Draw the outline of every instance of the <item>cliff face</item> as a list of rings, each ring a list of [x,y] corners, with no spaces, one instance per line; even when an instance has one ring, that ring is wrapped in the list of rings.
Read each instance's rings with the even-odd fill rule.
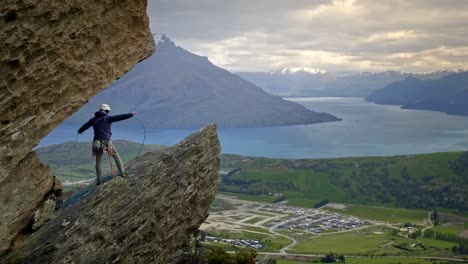
[[[148,153],[127,164],[129,176],[125,179],[118,177],[98,187],[93,187],[76,203],[65,209],[59,216],[48,223],[2,259],[1,263],[167,263],[167,259],[179,248],[191,232],[197,228],[207,218],[209,207],[216,193],[220,161],[220,147],[215,126],[211,125],[188,137],[173,147],[157,153]]]
[[[148,18],[146,14],[146,0],[95,1],[89,0],[1,0],[0,5],[0,41],[1,45],[0,54],[0,185],[2,189],[0,193],[0,255],[9,245],[12,237],[21,230],[31,217],[31,210],[49,190],[43,186],[50,186],[51,179],[47,169],[41,167],[40,172],[34,171],[39,162],[33,154],[27,155],[36,144],[55,127],[78,109],[91,97],[129,70],[134,64],[150,55],[154,50],[154,43],[148,28]],[[19,184],[26,179],[41,187],[30,192],[32,186],[23,188]],[[22,192],[14,192],[15,188],[20,188]],[[14,214],[22,214],[19,218]]]

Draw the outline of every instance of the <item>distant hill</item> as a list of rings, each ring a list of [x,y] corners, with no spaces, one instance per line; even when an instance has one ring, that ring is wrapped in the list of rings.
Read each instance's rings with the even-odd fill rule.
[[[69,180],[74,181],[86,179],[95,177],[95,158],[91,154],[91,142],[79,142],[75,144],[74,142],[67,142],[65,143],[52,145],[36,149],[35,151],[42,162],[49,165],[54,176],[58,176],[60,180],[65,181]],[[142,146],[141,144],[123,140],[115,140],[113,143],[122,159],[123,163],[125,163],[132,159],[136,158],[139,153],[142,155],[147,152],[160,150],[166,147],[159,145],[146,145]],[[109,165],[107,159],[103,159],[103,169],[104,173],[110,172]]]
[[[430,209],[434,207],[452,208],[468,214],[468,152],[449,152],[428,154],[385,157],[369,157],[322,159],[273,159],[223,154],[221,160],[223,176],[218,190],[243,194],[262,195],[270,193],[281,193],[287,195],[287,200],[292,204],[311,206],[318,201],[327,199],[333,202],[339,202]],[[94,160],[90,151],[91,142],[81,142],[76,145],[70,141],[66,143],[35,149],[40,159],[51,167],[54,174],[64,181],[68,180],[76,181],[95,177]],[[117,139],[114,143],[125,163],[137,156],[142,144]],[[154,145],[145,145],[142,152],[162,150],[164,146]],[[103,171],[109,173],[108,163],[106,159],[103,163]]]
[[[413,78],[408,78],[404,80],[390,84],[368,96],[366,100],[374,103],[381,104],[402,105],[402,108],[409,109],[431,110],[443,112],[448,114],[459,115],[468,115],[468,72],[463,72],[448,75],[436,80],[420,80]]]
[[[221,191],[255,195],[267,195],[271,193],[284,194],[291,205],[299,205],[312,207],[316,202],[323,200],[337,202],[425,209],[442,208],[456,209],[464,214],[468,214],[468,152],[453,152],[389,157],[369,157],[322,159],[275,159],[248,157],[235,155],[222,155],[222,168],[226,173],[223,177],[219,187]]]
[[[288,67],[283,69],[273,71],[268,73],[262,72],[239,72],[238,75],[262,88],[267,92],[278,95],[285,96],[309,96],[313,97],[326,96],[355,97],[365,97],[369,95],[373,92],[391,83],[403,80],[409,77],[420,79],[436,79],[452,73],[454,71],[440,71],[420,74],[394,71],[376,72],[368,72],[356,74],[345,74],[341,75],[324,71],[325,70],[315,69],[310,70],[301,68]]]
[[[314,112],[297,103],[291,102],[265,92],[260,88],[241,78],[227,71],[212,64],[206,57],[202,57],[189,52],[177,46],[164,35],[156,35],[157,48],[155,54],[140,63],[124,76],[102,92],[91,99],[83,108],[70,118],[68,122],[82,123],[88,120],[101,103],[109,103],[114,113],[137,111],[139,119],[143,120],[146,126],[156,128],[190,128],[203,126],[213,122],[223,127],[253,127],[310,124],[340,120],[330,114]]]

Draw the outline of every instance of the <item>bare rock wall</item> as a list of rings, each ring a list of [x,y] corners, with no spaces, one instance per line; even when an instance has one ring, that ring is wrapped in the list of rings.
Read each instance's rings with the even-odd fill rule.
[[[149,23],[146,11],[147,0],[59,0],[1,0],[0,5],[0,97],[0,186],[6,190],[14,189],[25,176],[36,177],[28,171],[27,162],[22,162],[34,146],[55,127],[76,111],[91,97],[128,71],[134,64],[154,53],[154,42],[149,31]],[[11,210],[22,211],[35,205],[24,203],[11,203],[14,199],[28,201],[25,192],[15,193],[0,192],[0,216]],[[5,248],[12,230],[5,222],[0,221],[0,255]],[[42,185],[47,186],[50,179],[39,177],[32,182],[43,181]],[[21,230],[24,226],[15,226],[15,231]],[[15,194],[19,197],[7,197]]]
[[[64,204],[71,204],[71,206],[63,210],[60,215],[53,219],[15,248],[7,255],[0,259],[0,264],[7,263],[77,263],[89,264],[112,263],[145,263],[166,264],[175,251],[185,243],[189,235],[201,225],[208,216],[209,207],[216,194],[219,175],[221,149],[215,126],[211,125],[186,138],[175,146],[156,153],[148,153],[132,161],[127,164],[129,176],[125,179],[118,177],[98,187],[91,187]]]

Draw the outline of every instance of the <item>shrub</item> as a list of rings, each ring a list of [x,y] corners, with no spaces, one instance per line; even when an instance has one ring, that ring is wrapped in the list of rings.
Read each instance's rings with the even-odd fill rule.
[[[237,250],[234,256],[234,263],[237,264],[255,264],[256,262],[255,260],[257,256],[257,252],[255,250],[246,248],[239,248],[241,249]]]
[[[235,262],[233,262],[233,260],[225,250],[221,247],[220,247],[214,246],[216,247],[211,247],[209,251],[206,253],[205,258],[207,262],[207,264],[235,264]]]

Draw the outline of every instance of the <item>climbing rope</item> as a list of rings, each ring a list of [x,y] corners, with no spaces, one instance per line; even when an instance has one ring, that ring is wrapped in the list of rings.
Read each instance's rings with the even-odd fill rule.
[[[69,152],[68,155],[68,161],[70,176],[70,181],[73,182],[73,172],[72,168],[71,159],[73,149],[75,149],[78,141],[78,135],[80,134],[76,133],[75,140],[73,146]]]
[[[68,154],[68,165],[69,169],[70,181],[73,182],[73,176],[74,178],[73,172],[72,159],[72,155],[77,146],[79,133],[76,133],[75,140],[71,149]],[[135,157],[137,158],[140,156],[142,151],[145,144],[146,139],[147,135],[146,128],[140,120],[134,116],[133,118],[137,121],[142,128],[144,133],[144,136],[137,156]],[[111,171],[111,174],[113,178],[114,176],[114,172],[111,159],[110,158],[110,153],[103,153],[106,158],[108,159]],[[103,151],[107,152],[107,149]]]
[[[143,129],[144,133],[144,137],[142,143],[140,147],[140,149],[136,158],[138,158],[140,155],[142,150],[145,143],[146,137],[146,129],[142,122],[137,118],[134,115],[133,118],[135,118],[135,119],[140,125]]]

